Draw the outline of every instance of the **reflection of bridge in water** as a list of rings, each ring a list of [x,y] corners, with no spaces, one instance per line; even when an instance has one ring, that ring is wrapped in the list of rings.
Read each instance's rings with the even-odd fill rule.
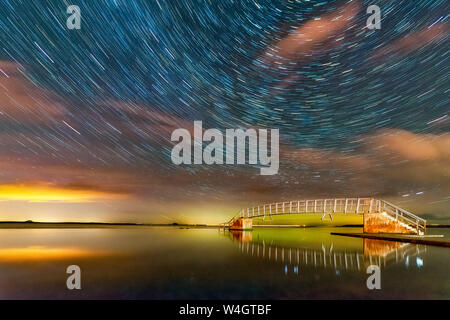
[[[318,249],[295,247],[289,247],[279,246],[271,243],[251,241],[251,232],[244,235],[245,232],[230,232],[234,241],[238,243],[239,250],[245,254],[281,263],[292,265],[294,272],[298,272],[299,267],[303,267],[326,268],[338,270],[360,270],[365,271],[369,265],[377,265],[382,268],[404,262],[407,266],[414,257],[419,268],[423,263],[423,260],[417,256],[426,251],[426,246],[407,243],[367,239],[363,239],[363,245],[362,252],[358,251],[334,250],[333,243],[327,247],[322,243],[322,248]]]

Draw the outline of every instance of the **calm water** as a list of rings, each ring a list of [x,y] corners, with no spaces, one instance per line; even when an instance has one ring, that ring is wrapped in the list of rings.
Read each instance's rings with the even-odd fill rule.
[[[402,299],[425,298],[450,299],[450,279],[448,275],[450,262],[450,249],[446,248],[332,236],[328,234],[332,231],[359,232],[358,228],[257,229],[251,232],[241,233],[220,232],[216,229],[184,229],[164,227],[131,227],[125,228],[90,229],[0,229],[0,299],[54,298],[63,299],[73,298],[90,299],[95,298],[120,299],[250,299],[375,298],[398,298]],[[80,265],[82,272],[82,291],[66,290],[66,267],[73,264]],[[366,286],[366,267],[374,263],[381,267],[381,290],[369,291]],[[448,229],[429,229],[433,233],[445,234],[447,239],[450,234]]]

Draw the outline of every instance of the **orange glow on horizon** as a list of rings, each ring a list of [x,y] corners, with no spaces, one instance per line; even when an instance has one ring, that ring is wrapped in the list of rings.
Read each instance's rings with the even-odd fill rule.
[[[72,258],[76,257],[77,258],[94,256],[98,256],[99,252],[74,247],[70,248],[51,248],[39,246],[30,246],[32,247],[18,248],[6,248],[0,249],[0,261],[4,262],[7,261],[17,261],[54,260]]]
[[[98,200],[107,200],[122,199],[126,197],[126,195],[117,193],[106,192],[93,190],[57,188],[43,185],[33,185],[21,184],[19,185],[9,184],[7,185],[0,185],[0,201],[17,201],[40,202],[92,202]]]

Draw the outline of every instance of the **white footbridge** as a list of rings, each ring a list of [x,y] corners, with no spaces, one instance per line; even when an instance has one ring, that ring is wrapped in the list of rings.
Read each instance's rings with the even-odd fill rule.
[[[420,235],[425,234],[426,226],[426,221],[414,214],[387,201],[373,198],[329,198],[326,199],[299,200],[286,202],[280,202],[267,204],[251,207],[241,209],[238,214],[227,222],[223,224],[224,227],[231,226],[240,218],[257,218],[270,219],[276,215],[305,214],[318,214],[322,215],[322,220],[332,220],[333,214],[356,214],[375,213],[380,214],[380,217],[395,222],[414,233]]]

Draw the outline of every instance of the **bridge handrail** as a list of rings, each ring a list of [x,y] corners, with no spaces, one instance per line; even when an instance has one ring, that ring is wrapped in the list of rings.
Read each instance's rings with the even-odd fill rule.
[[[308,212],[308,207],[311,202],[316,206],[318,202],[323,202],[319,204],[322,208],[320,212],[328,213],[328,211],[335,212],[335,210],[326,210],[328,205],[331,205],[326,201],[332,201],[331,206],[336,206],[336,201],[345,201],[344,206],[345,208],[344,213],[348,213],[346,208],[350,201],[356,201],[356,203],[350,204],[350,208],[356,206],[355,213],[364,213],[359,210],[360,205],[363,206],[367,206],[368,204],[362,203],[360,201],[375,201],[375,199],[367,197],[357,198],[333,198],[311,199],[306,199],[272,203],[251,207],[246,208],[242,208],[239,212],[239,217],[255,217],[254,212],[258,210],[258,208],[269,208],[270,213],[269,211],[263,215],[271,215],[278,214],[278,209],[280,205],[284,208],[281,213],[286,213],[286,207],[289,208],[291,204],[295,203],[298,208],[299,203],[304,203],[305,211],[301,212],[294,210],[288,213],[301,213]],[[369,208],[369,211],[374,208],[374,204],[369,204]],[[272,206],[275,206],[275,212],[271,212]],[[263,216],[259,211],[257,216]],[[315,210],[309,212],[319,212]],[[253,213],[250,216],[250,211]]]
[[[408,216],[410,216],[412,219],[421,221],[422,222],[426,222],[426,220],[408,211],[393,204],[389,202],[384,200],[379,200],[397,209]]]
[[[397,221],[401,221],[415,228],[418,234],[424,234],[426,229],[426,220],[415,215],[406,210],[399,207],[389,202],[384,200],[380,200],[380,210],[385,212]]]

